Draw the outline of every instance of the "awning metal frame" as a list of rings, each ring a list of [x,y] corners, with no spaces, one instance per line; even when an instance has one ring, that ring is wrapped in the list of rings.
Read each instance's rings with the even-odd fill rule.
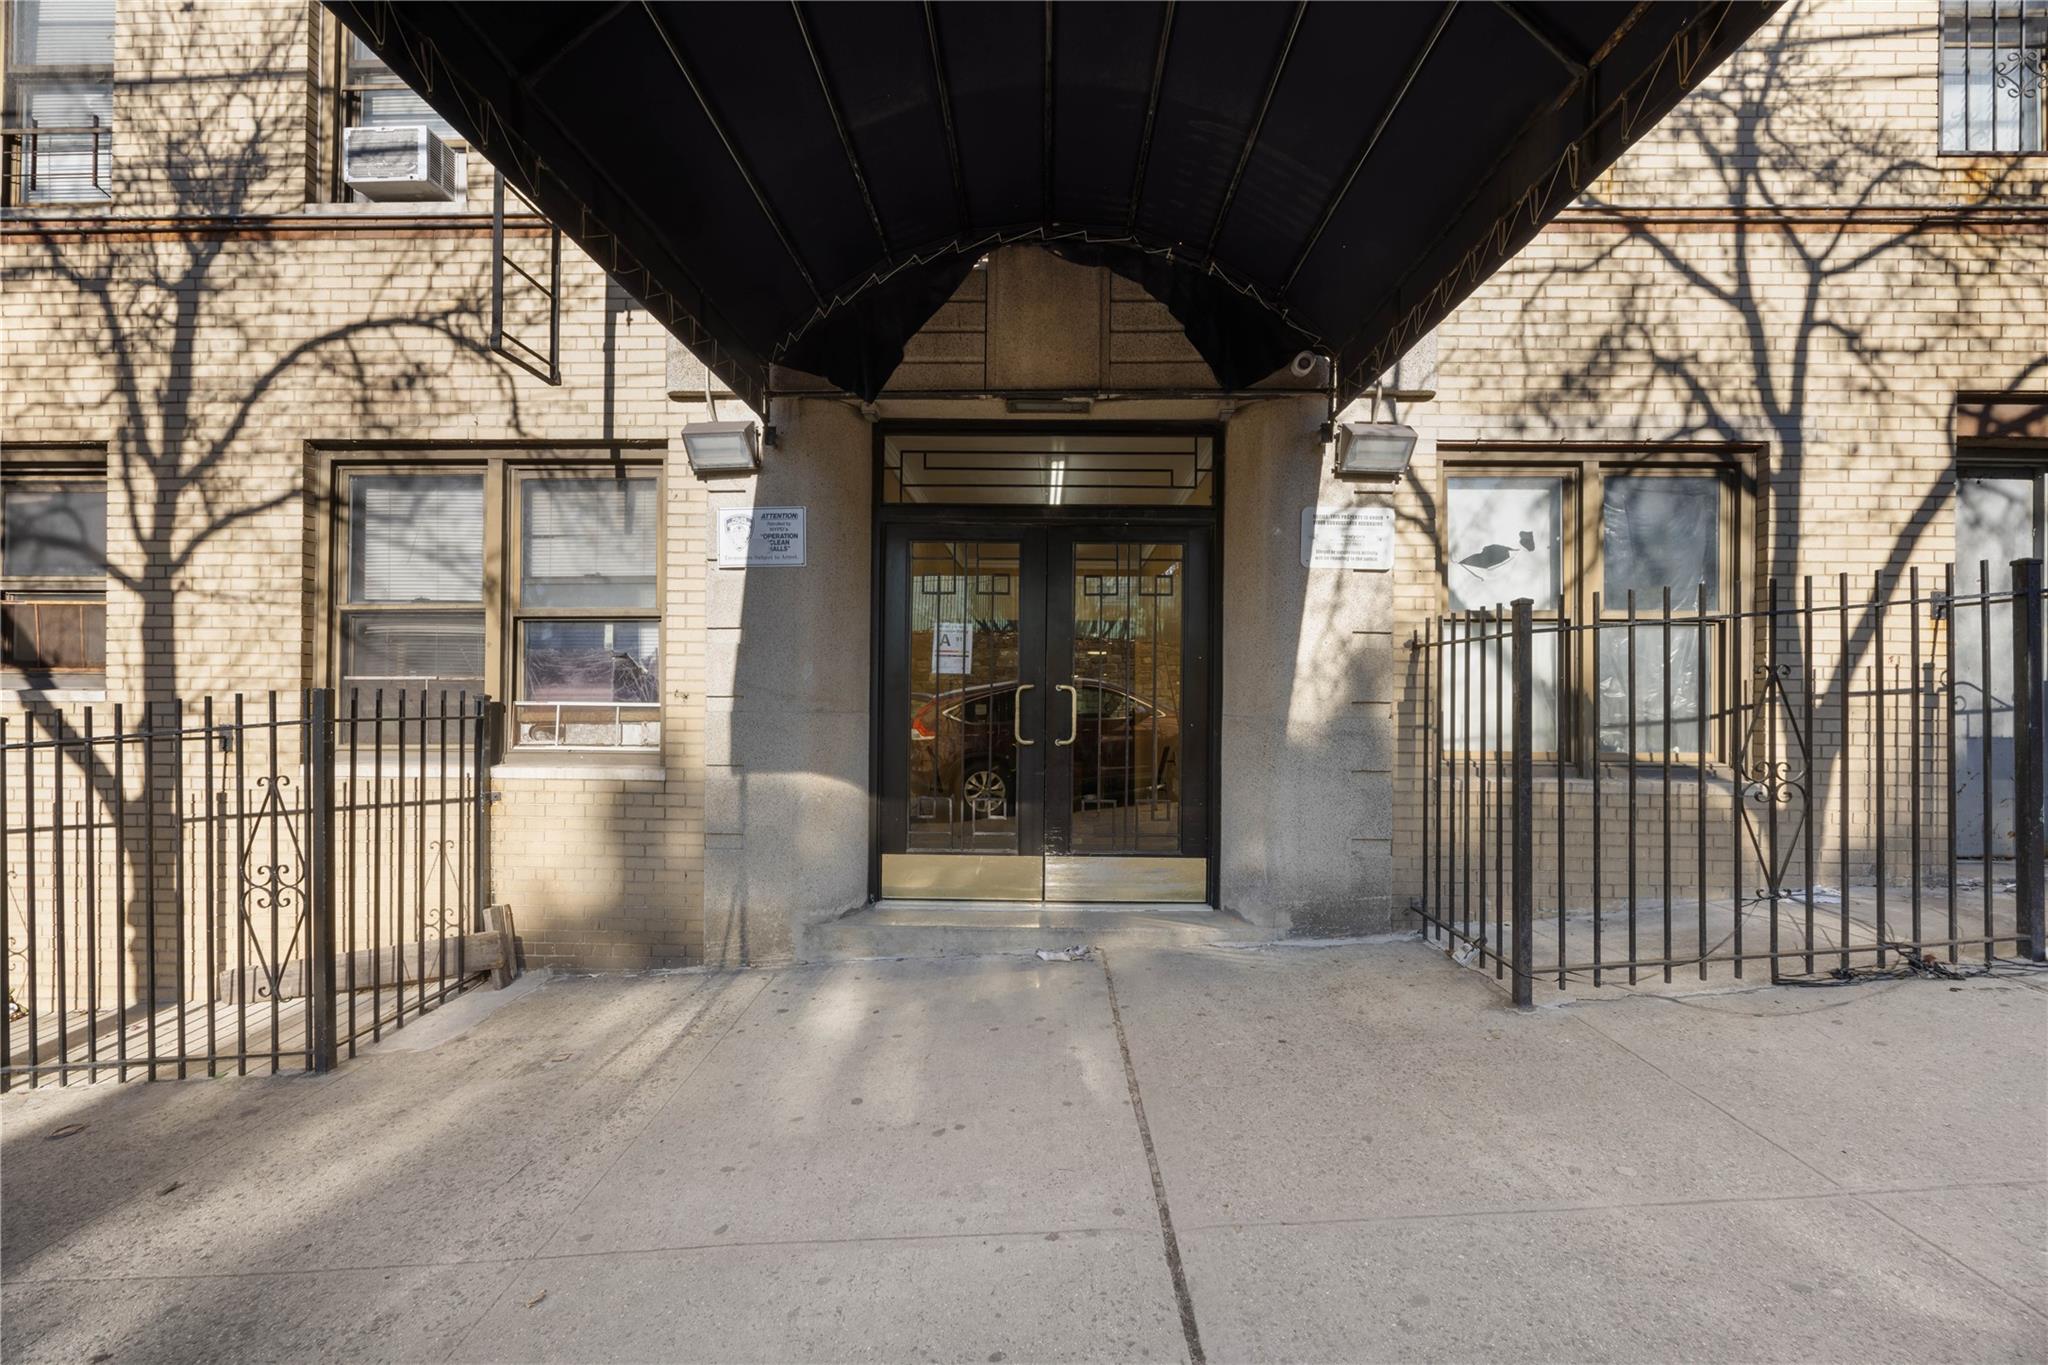
[[[834,226],[842,262],[853,230],[873,237],[873,257],[845,280],[825,280],[751,156],[746,133],[721,112],[673,21],[651,0],[619,0],[581,10],[546,53],[522,71],[469,2],[419,7],[392,0],[327,0],[336,13],[495,164],[517,192],[539,206],[751,407],[765,409],[771,366],[822,354],[873,333],[848,330],[840,315],[861,304],[859,328],[872,326],[869,297],[905,282],[915,297],[986,251],[1021,242],[1074,250],[1144,282],[1210,282],[1168,304],[1187,326],[1191,308],[1211,308],[1209,339],[1244,372],[1280,342],[1330,357],[1336,403],[1363,391],[1626,148],[1648,118],[1658,118],[1777,8],[1770,0],[1701,0],[1680,21],[1647,0],[1622,8],[1598,49],[1584,55],[1566,30],[1590,40],[1585,13],[1516,0],[1443,4],[1425,26],[1403,29],[1402,43],[1422,38],[1386,92],[1368,131],[1282,262],[1233,263],[1222,250],[1256,160],[1266,167],[1261,200],[1271,218],[1271,167],[1259,151],[1313,6],[1296,0],[1272,55],[1245,84],[1229,177],[1213,212],[1200,226],[1173,218],[1172,199],[1148,221],[1176,229],[1171,240],[1142,227],[1182,19],[1174,0],[1161,6],[1127,201],[1112,223],[1062,215],[1056,183],[1059,11],[1053,0],[1040,0],[1037,221],[976,221],[943,29],[976,12],[921,0],[918,17],[930,70],[929,100],[942,137],[956,223],[938,241],[906,242],[895,232],[819,30],[823,10],[792,0],[793,63],[808,62],[823,115],[808,144],[815,151],[828,126],[852,189]],[[541,84],[598,34],[619,44],[638,26],[613,22],[637,8],[791,268],[781,306],[757,294],[740,311],[753,318],[782,306],[777,336],[747,335],[704,286],[704,271],[732,290],[717,261],[684,261],[659,216],[610,170]],[[1496,10],[1565,81],[1510,137],[1432,234],[1412,233],[1388,280],[1358,279],[1339,334],[1326,297],[1301,295],[1305,274],[1335,279],[1327,265],[1308,270],[1361,185],[1399,170],[1371,169],[1427,70],[1451,58],[1444,39],[1459,12]],[[1300,145],[1303,86],[1291,87],[1290,128]],[[1179,100],[1176,148],[1186,149],[1185,98]],[[1225,328],[1242,325],[1255,344],[1245,351]],[[892,359],[878,376],[864,368],[863,386],[878,390]],[[803,220],[812,246],[820,244],[816,220]],[[1235,294],[1255,311],[1214,303]],[[1401,156],[1414,161],[1413,137],[1404,133]],[[536,137],[564,163],[551,165]]]

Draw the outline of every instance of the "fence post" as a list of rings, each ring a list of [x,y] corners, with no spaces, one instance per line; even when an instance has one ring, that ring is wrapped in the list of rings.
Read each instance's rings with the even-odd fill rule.
[[[491,904],[490,809],[493,798],[489,776],[492,739],[502,721],[503,706],[482,695],[479,699],[472,742],[473,750],[475,811],[472,827],[473,847],[471,851],[473,860],[474,922],[470,927],[472,932],[488,929],[487,912]]]
[[[1511,839],[1511,899],[1510,950],[1513,1003],[1520,1008],[1533,1008],[1533,803],[1532,698],[1533,601],[1521,597],[1512,603],[1511,689],[1512,695]]]
[[[2048,938],[2043,925],[2043,806],[2044,678],[2043,563],[2040,559],[2022,559],[2011,562],[2014,643],[2013,660],[2016,897],[2015,906],[2017,949],[2019,956],[2037,961],[2048,960]]]
[[[337,1027],[335,885],[333,826],[335,787],[333,765],[333,690],[312,689],[309,696],[306,744],[308,775],[308,971],[307,1020],[310,1067],[317,1074],[334,1069],[338,1054]]]

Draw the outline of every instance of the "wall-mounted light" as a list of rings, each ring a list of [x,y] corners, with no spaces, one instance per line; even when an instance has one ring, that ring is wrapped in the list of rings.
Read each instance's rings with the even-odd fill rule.
[[[1344,422],[1337,425],[1335,436],[1336,455],[1333,471],[1338,478],[1355,479],[1399,480],[1405,473],[1417,444],[1418,434],[1414,428],[1400,423],[1366,422]]]
[[[710,421],[685,423],[681,434],[687,458],[693,472],[700,478],[754,474],[761,468],[759,430],[753,421]]]

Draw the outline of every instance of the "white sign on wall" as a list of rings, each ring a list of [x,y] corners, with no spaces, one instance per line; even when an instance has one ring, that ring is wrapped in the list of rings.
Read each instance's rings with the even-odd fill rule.
[[[1373,507],[1304,508],[1302,514],[1301,563],[1308,568],[1346,568],[1385,572],[1393,569],[1394,513],[1390,507]]]
[[[969,623],[941,622],[935,625],[932,637],[932,674],[937,675],[964,675],[972,672],[973,633]]]
[[[720,567],[804,566],[806,562],[806,509],[802,507],[757,507],[723,510],[718,515],[718,560]]]

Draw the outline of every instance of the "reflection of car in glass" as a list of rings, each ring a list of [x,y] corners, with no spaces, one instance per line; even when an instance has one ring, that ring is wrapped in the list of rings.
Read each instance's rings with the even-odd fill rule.
[[[1019,684],[1015,681],[942,694],[924,701],[911,722],[913,783],[917,790],[956,794],[971,812],[984,819],[1014,814],[1017,751],[1015,723]],[[1074,793],[1077,800],[1121,805],[1166,794],[1177,758],[1179,717],[1114,686],[1084,681],[1075,686]],[[1047,727],[1063,739],[1067,722],[1065,693],[1055,691],[1047,702]]]

